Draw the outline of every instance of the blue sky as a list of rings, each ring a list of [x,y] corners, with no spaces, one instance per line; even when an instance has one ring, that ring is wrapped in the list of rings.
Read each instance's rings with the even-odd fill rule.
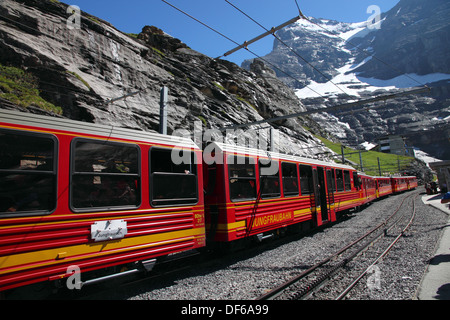
[[[129,0],[125,1],[105,0],[66,0],[67,4],[79,6],[82,10],[109,22],[121,31],[131,33],[139,33],[145,25],[153,25],[184,42],[191,48],[211,57],[221,56],[236,45],[186,16],[160,0]],[[230,5],[224,0],[167,0],[167,1],[239,43],[249,40],[263,33],[264,30]],[[397,4],[400,0],[297,0],[301,10],[307,16],[330,19],[346,22],[359,22],[366,21],[371,15],[366,9],[371,5],[378,5],[383,13]],[[295,0],[228,0],[268,29],[279,25],[298,15],[298,11]],[[271,52],[274,37],[270,36],[248,47],[253,51],[261,56]],[[252,54],[243,49],[225,58],[239,64],[245,59],[255,58]]]

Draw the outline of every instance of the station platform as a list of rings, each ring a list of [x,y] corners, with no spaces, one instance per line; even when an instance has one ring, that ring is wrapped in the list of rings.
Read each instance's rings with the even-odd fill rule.
[[[447,214],[449,218],[448,222],[442,231],[441,237],[436,247],[436,250],[421,281],[420,286],[416,295],[416,300],[450,300],[450,206],[449,208],[450,203],[442,204],[441,201],[443,194],[427,195],[422,197],[423,203],[437,208]]]

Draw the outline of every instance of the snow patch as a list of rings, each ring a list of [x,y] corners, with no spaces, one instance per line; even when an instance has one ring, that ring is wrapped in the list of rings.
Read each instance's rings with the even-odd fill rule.
[[[444,80],[450,80],[450,74],[438,73],[429,74],[425,75],[409,74],[402,75],[391,79],[384,80],[373,78],[367,78],[361,77],[356,73],[352,73],[351,70],[355,69],[363,63],[356,65],[349,64],[337,70],[340,73],[331,80],[325,83],[319,83],[312,81],[307,87],[294,91],[299,99],[312,98],[319,97],[318,93],[323,96],[331,96],[344,93],[342,91],[349,95],[358,97],[364,91],[371,91],[373,92],[380,89],[388,90],[409,88]],[[369,57],[364,61],[367,62],[372,57]]]
[[[423,161],[424,162],[429,166],[429,163],[433,162],[437,162],[442,161],[442,160],[435,158],[431,156],[425,152],[421,150],[417,149],[414,150],[415,156],[416,158]]]

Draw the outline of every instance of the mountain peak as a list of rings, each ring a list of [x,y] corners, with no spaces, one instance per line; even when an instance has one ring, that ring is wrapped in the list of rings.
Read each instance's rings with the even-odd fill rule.
[[[277,32],[278,40],[274,41],[273,51],[263,58],[277,67],[277,76],[295,89],[298,96],[307,109],[316,109],[390,94],[413,87],[419,87],[425,84],[433,88],[431,95],[419,95],[407,96],[400,99],[389,99],[384,103],[370,104],[365,107],[377,109],[369,112],[352,111],[323,116],[316,114],[312,117],[339,137],[344,143],[356,144],[366,141],[375,142],[377,136],[387,134],[411,134],[413,143],[444,159],[450,157],[449,151],[448,132],[440,129],[448,126],[450,118],[450,110],[447,102],[449,98],[450,61],[447,56],[450,45],[450,2],[443,0],[424,1],[420,0],[401,0],[395,7],[382,15],[377,29],[365,22],[349,23],[313,18],[303,19]],[[332,118],[338,125],[331,126]],[[248,67],[249,62],[245,61],[242,66]],[[442,137],[441,142],[436,142],[437,137]]]

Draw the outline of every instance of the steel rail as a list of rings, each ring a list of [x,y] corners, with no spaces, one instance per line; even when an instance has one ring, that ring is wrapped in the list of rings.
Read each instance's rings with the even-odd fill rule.
[[[408,223],[402,230],[399,234],[390,244],[378,257],[375,261],[360,274],[354,281],[341,292],[339,296],[335,298],[335,300],[339,300],[343,299],[366,274],[384,257],[385,257],[392,248],[404,234],[406,231],[411,225],[415,217],[416,212],[415,207],[415,199],[416,199],[418,195],[416,195],[412,202],[413,208],[413,212],[411,216],[411,218]]]
[[[368,237],[376,231],[385,226],[398,212],[406,199],[412,195],[405,196],[392,215],[388,217],[385,221],[374,228],[356,240],[341,249],[337,252],[324,259],[298,275],[292,278],[257,298],[256,300],[272,300],[280,295],[288,288],[301,280],[319,268],[332,260]],[[303,290],[296,296],[302,296],[306,294],[316,287],[333,273],[346,264],[360,252],[368,247],[368,246],[376,240],[371,240],[359,249],[352,255],[341,262],[311,284],[303,288]],[[379,237],[378,235],[375,239]]]

